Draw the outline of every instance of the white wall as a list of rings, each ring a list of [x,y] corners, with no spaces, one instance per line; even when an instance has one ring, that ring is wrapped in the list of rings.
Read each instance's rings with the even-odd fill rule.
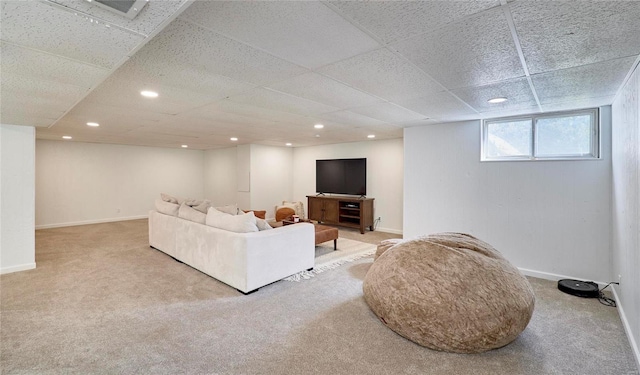
[[[161,192],[183,197],[204,197],[204,152],[197,150],[174,149],[58,141],[37,140],[36,145],[36,227],[40,228],[58,226],[82,224],[146,217],[148,211],[154,207],[154,202]]]
[[[206,150],[204,156],[204,196],[211,201],[214,206],[220,206],[237,203],[237,147],[220,149]]]
[[[610,193],[611,169],[610,146],[610,107],[603,108],[602,135],[602,160],[578,161],[494,162],[480,162],[480,121],[475,121],[410,128],[405,129],[405,177],[404,232],[405,238],[445,231],[466,232],[490,243],[517,267],[530,270],[529,274],[553,279],[562,276],[586,280],[606,281],[610,279]]]
[[[367,158],[367,197],[375,198],[374,205],[374,218],[381,217],[377,229],[388,232],[397,233],[403,233],[403,139],[398,139],[388,140],[370,141],[330,145],[295,148],[293,154],[293,200],[305,202],[305,208],[307,204],[306,195],[315,195],[315,159],[352,158]]]
[[[620,285],[615,287],[618,307],[638,363],[640,368],[640,351],[638,347],[640,343],[640,238],[640,171],[640,72],[637,68],[613,103],[613,132],[612,149],[613,183],[612,204],[613,208],[612,227],[612,261],[613,275],[616,280],[621,275]]]
[[[251,145],[251,158],[250,209],[261,210],[266,210],[266,218],[274,218],[275,214],[274,210],[276,205],[280,205],[283,200],[292,200],[292,189],[293,181],[292,177],[293,165],[293,149],[288,147],[280,147],[257,145]]]
[[[35,239],[34,230],[35,194],[34,190],[35,180],[35,128],[24,126],[0,125],[0,273],[7,273],[36,268],[35,257]]]

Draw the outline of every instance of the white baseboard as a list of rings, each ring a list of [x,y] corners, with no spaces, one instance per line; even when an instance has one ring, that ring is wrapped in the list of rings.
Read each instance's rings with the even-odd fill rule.
[[[379,231],[389,233],[402,235],[404,231],[395,229],[388,228],[378,227],[380,228],[375,228],[376,231]]]
[[[22,271],[28,270],[37,268],[36,267],[36,263],[26,263],[28,264],[24,264],[20,265],[0,268],[0,274],[5,274]]]
[[[592,280],[584,280],[584,279],[572,276],[556,274],[527,269],[522,268],[518,267],[518,268],[524,275],[543,279],[547,280],[556,281],[563,279],[572,279],[577,280],[592,281],[598,284],[601,288],[607,285],[608,283],[600,281]]]
[[[615,286],[612,286],[612,290],[613,294],[620,317],[623,324],[624,329],[627,336],[633,353],[635,357],[636,363],[639,370],[640,370],[640,350],[634,336],[628,321],[621,302],[618,296]]]
[[[35,227],[36,230],[41,229],[46,229],[63,227],[83,225],[104,223],[111,222],[124,221],[133,220],[144,219],[148,218],[148,215],[138,215],[140,216],[121,217],[92,220],[72,222],[60,223],[51,224],[37,225]]]

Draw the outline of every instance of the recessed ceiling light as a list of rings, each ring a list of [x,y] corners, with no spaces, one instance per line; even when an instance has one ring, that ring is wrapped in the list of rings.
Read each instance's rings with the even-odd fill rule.
[[[286,146],[292,146],[292,143],[286,143]]]
[[[89,126],[94,127],[98,127],[99,125],[99,123],[93,122],[87,122],[86,124]]]
[[[376,137],[375,136],[375,135],[371,134],[366,137],[371,139]]]
[[[324,125],[320,124],[316,124],[315,123],[314,128],[319,129],[325,128],[324,127]]]
[[[238,138],[236,137],[231,137],[230,140],[233,141],[238,141]]]
[[[62,136],[63,139],[68,140],[72,139],[72,137],[70,136],[68,136],[64,135],[66,136]]]
[[[188,145],[183,145],[185,144],[181,145],[182,148],[188,148]]]
[[[509,99],[502,97],[496,97],[498,98],[493,98],[488,100],[487,102],[493,104],[502,103],[507,101]]]
[[[141,91],[140,94],[145,97],[151,98],[155,98],[158,97],[158,93],[153,91],[148,91],[144,90],[146,91]]]

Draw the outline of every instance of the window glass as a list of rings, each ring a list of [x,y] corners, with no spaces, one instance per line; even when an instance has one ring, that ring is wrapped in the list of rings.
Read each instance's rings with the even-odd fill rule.
[[[591,116],[587,114],[582,115],[547,118],[541,118],[536,121],[536,156],[582,156],[591,154]]]
[[[491,123],[487,124],[486,155],[490,157],[529,156],[531,153],[531,120],[520,120],[505,122],[499,122]]]

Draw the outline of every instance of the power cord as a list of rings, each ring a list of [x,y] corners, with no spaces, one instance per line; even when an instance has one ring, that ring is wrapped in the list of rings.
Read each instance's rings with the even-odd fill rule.
[[[608,284],[603,288],[599,290],[599,292],[598,299],[601,304],[612,307],[616,307],[616,301],[611,298],[605,296],[603,292],[606,288],[613,284],[619,285],[619,282],[611,282]]]

